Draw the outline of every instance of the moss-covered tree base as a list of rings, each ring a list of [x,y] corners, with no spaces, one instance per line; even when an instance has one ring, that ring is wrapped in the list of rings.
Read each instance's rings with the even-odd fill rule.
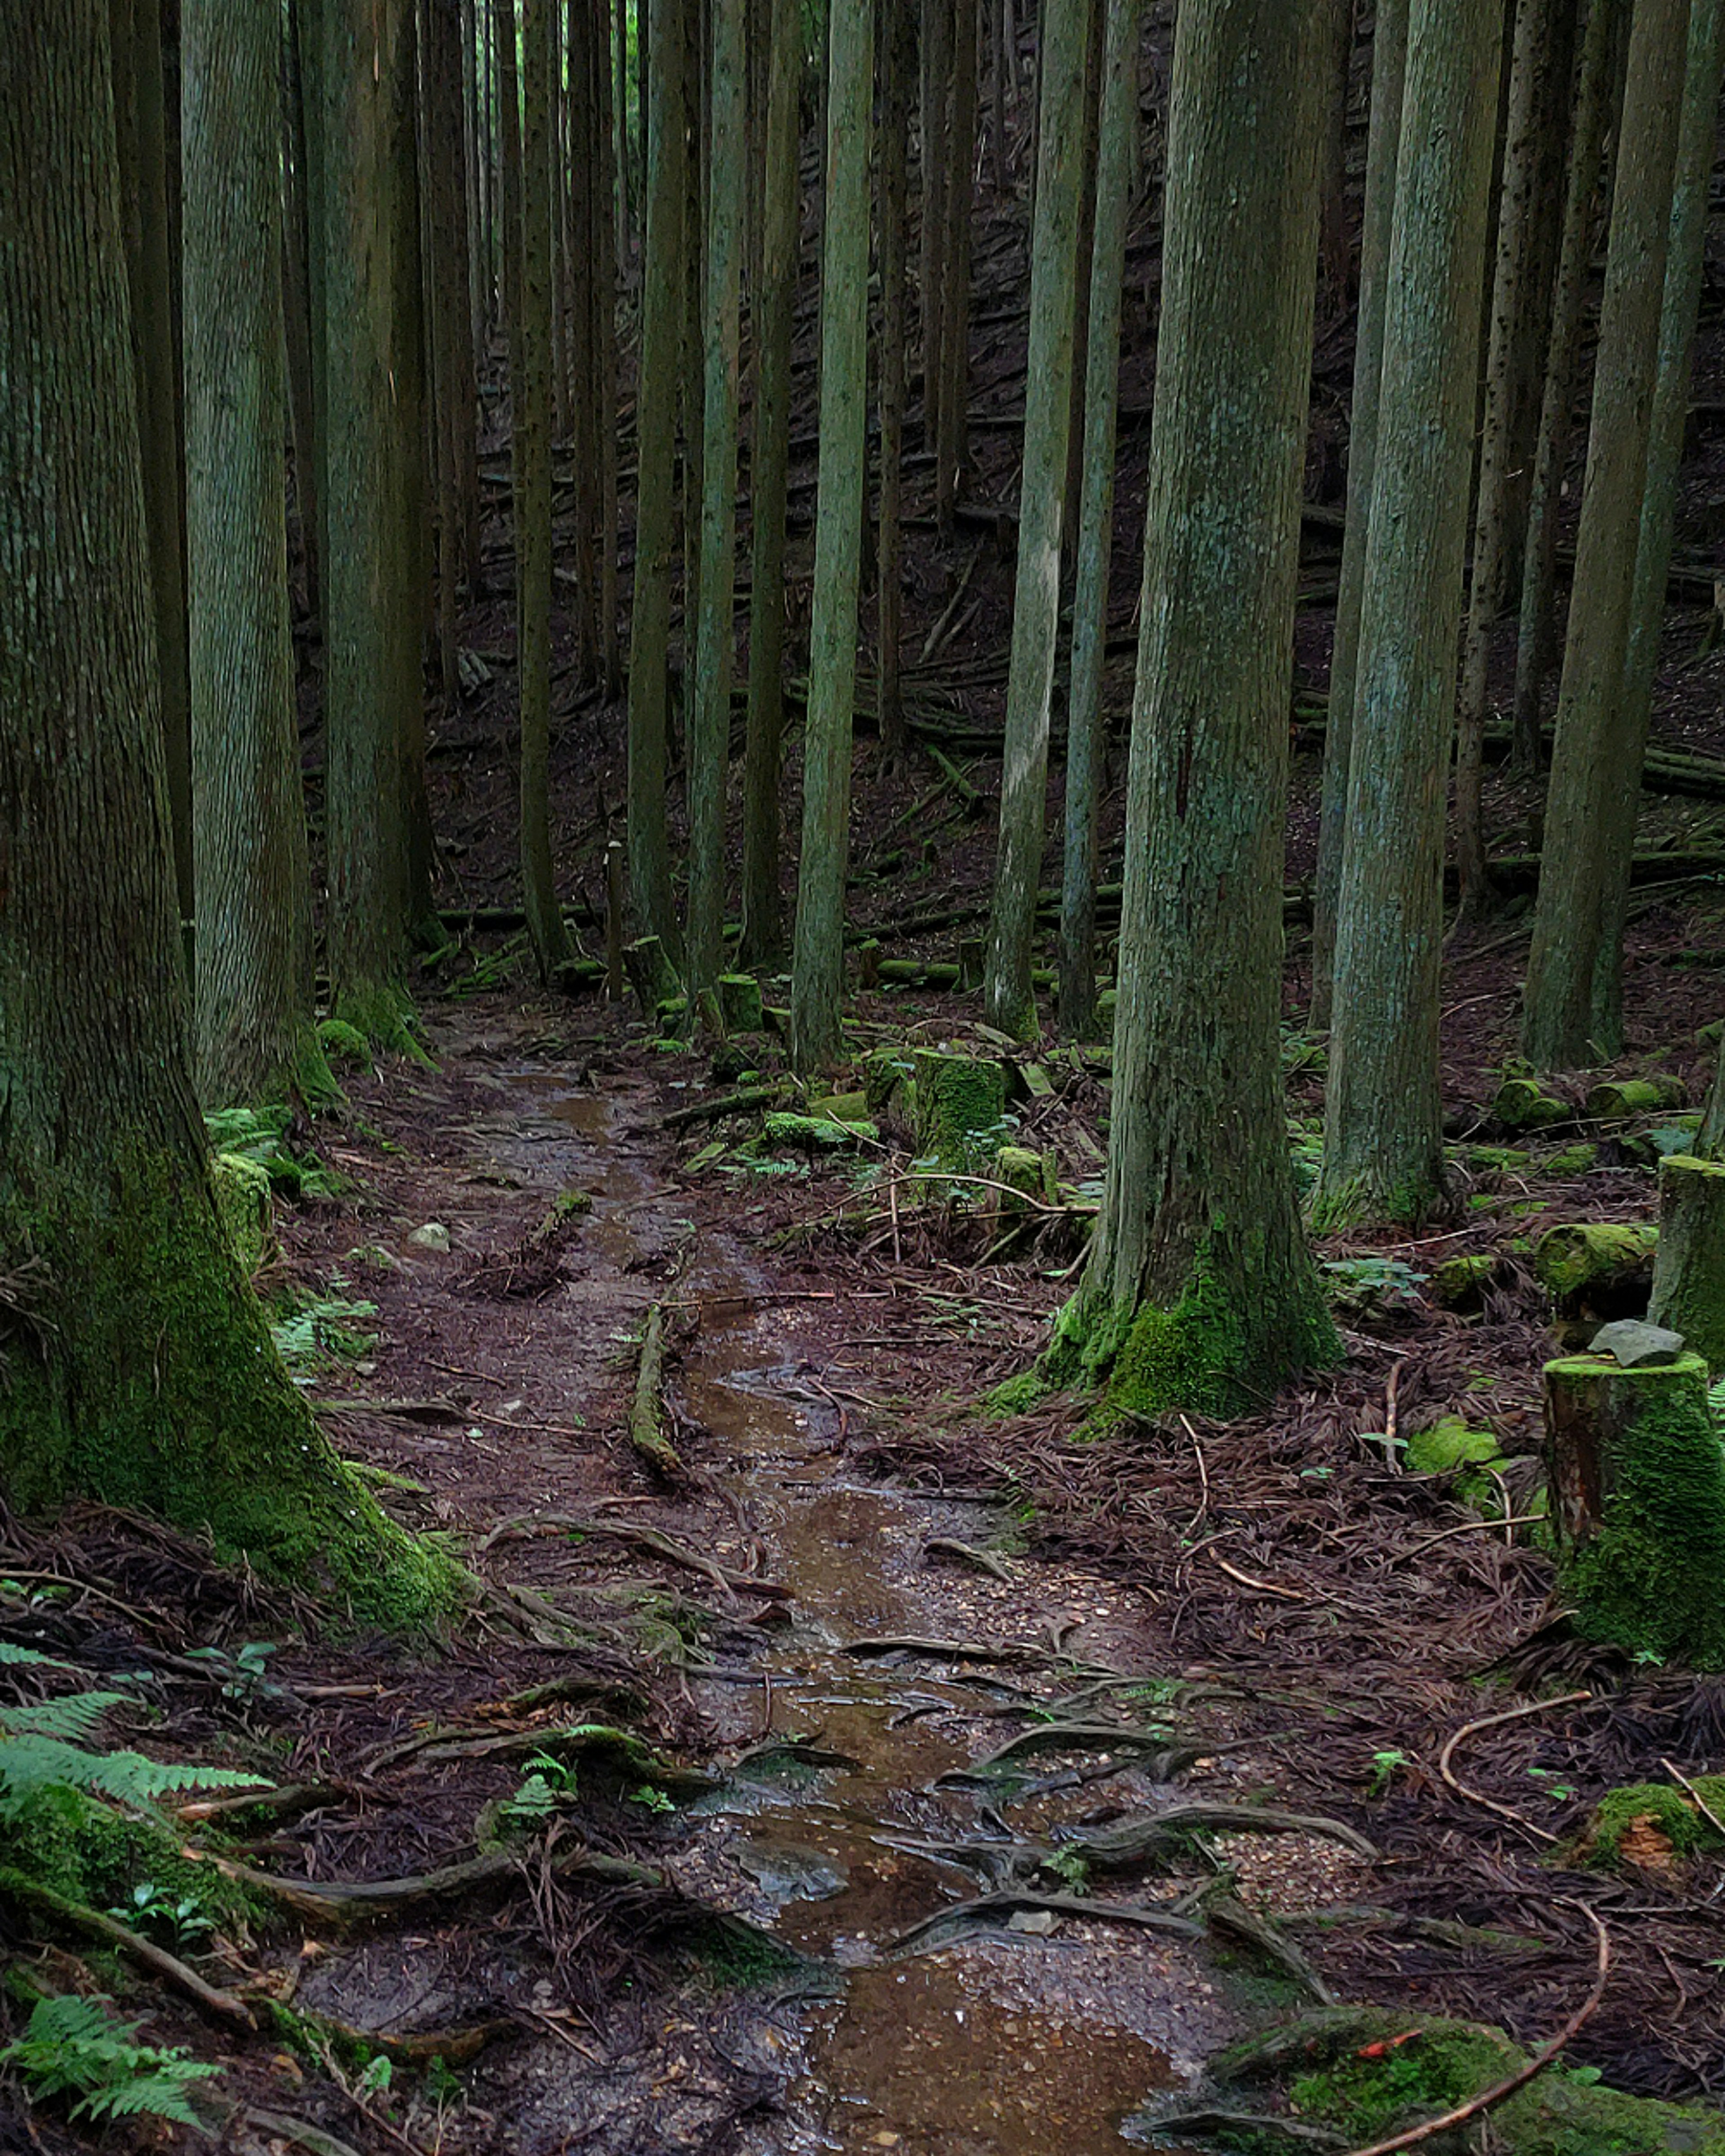
[[[80,1494],[151,1513],[193,1532],[208,1530],[218,1551],[393,1630],[408,1631],[433,1621],[459,1600],[463,1575],[449,1558],[404,1534],[338,1460],[279,1360],[262,1309],[233,1259],[202,1163],[189,1170],[167,1154],[136,1148],[115,1158],[110,1188],[61,1181],[30,1213],[0,1212],[0,1255],[34,1254],[44,1286],[31,1327],[12,1333],[0,1370],[0,1479],[14,1504],[40,1511]]]
[[[1725,1163],[1673,1154],[1660,1163],[1661,1217],[1648,1314],[1651,1322],[1679,1332],[1715,1373],[1725,1368]]]
[[[1701,1356],[1686,1353],[1674,1364],[1623,1369],[1610,1357],[1579,1354],[1545,1366],[1547,1464],[1562,1586],[1579,1630],[1589,1637],[1700,1667],[1725,1668],[1725,1456],[1708,1399],[1707,1364]]]
[[[427,1068],[434,1067],[434,1062],[418,1035],[416,1014],[411,999],[401,988],[386,983],[347,988],[340,994],[332,1016],[352,1028],[381,1052],[401,1055]]]
[[[1294,1370],[1328,1366],[1340,1358],[1339,1342],[1313,1282],[1263,1283],[1229,1290],[1208,1244],[1200,1250],[1179,1295],[1164,1305],[1147,1301],[1126,1308],[1084,1289],[1060,1312],[1039,1374],[1050,1387],[1099,1386],[1099,1419],[1153,1416],[1181,1410],[1224,1418],[1258,1409]]]

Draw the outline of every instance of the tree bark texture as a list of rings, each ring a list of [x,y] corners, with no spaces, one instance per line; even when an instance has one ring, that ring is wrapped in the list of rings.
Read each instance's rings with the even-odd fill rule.
[[[1441,1189],[1442,1153],[1438,1037],[1446,763],[1454,706],[1501,28],[1496,0],[1414,0],[1410,18],[1358,658],[1343,867],[1338,897],[1324,1156],[1317,1203],[1322,1217],[1418,1219]]]
[[[1401,131],[1410,0],[1378,0],[1373,49],[1372,95],[1365,185],[1343,545],[1333,638],[1321,790],[1317,868],[1314,896],[1312,1025],[1322,1031],[1331,1024],[1336,920],[1346,833],[1361,608],[1375,467],[1390,245]]]
[[[999,846],[983,1002],[990,1024],[1019,1039],[1034,1037],[1037,1017],[1031,977],[1035,911],[1046,821],[1046,767],[1058,627],[1062,515],[1067,468],[1086,38],[1090,0],[1048,0],[1043,20],[1039,171],[1032,249],[1025,422],[1012,639],[1004,728]]]
[[[650,0],[652,51],[638,403],[638,466],[635,562],[629,666],[627,834],[631,902],[636,928],[679,950],[672,893],[665,797],[668,670],[674,558],[679,527],[676,494],[676,428],[683,312],[685,136],[681,61],[683,0]]]
[[[0,1393],[0,1475],[11,1502],[36,1507],[77,1492],[156,1512],[298,1585],[329,1584],[375,1618],[422,1620],[449,1596],[448,1567],[412,1550],[331,1450],[275,1353],[263,1313],[231,1255],[216,1210],[187,1058],[187,996],[173,884],[141,448],[116,174],[106,12],[97,0],[20,13],[0,47],[0,193],[11,220],[0,263],[0,1258],[7,1366]]]
[[[1106,743],[1101,702],[1112,543],[1121,308],[1127,215],[1131,136],[1136,117],[1140,0],[1107,0],[1101,85],[1095,215],[1090,264],[1089,326],[1065,783],[1065,829],[1059,977],[1059,1019],[1061,1034],[1073,1040],[1088,1037],[1095,1021],[1095,924],[1101,777]]]
[[[798,0],[769,0],[768,79],[762,128],[762,275],[751,305],[757,355],[757,391],[751,465],[752,549],[748,697],[745,761],[741,963],[752,969],[778,959],[783,949],[780,871],[783,676],[786,623],[784,563],[792,389],[792,346],[798,263],[799,165],[798,97],[802,53]]]
[[[686,950],[691,997],[715,991],[722,963],[726,798],[733,673],[741,273],[745,234],[747,166],[744,100],[746,80],[743,0],[711,0],[712,42],[710,65],[710,167],[703,311],[704,393],[700,575],[687,752],[690,839]]]
[[[914,45],[908,0],[883,0],[880,59],[881,126],[878,172],[880,322],[878,360],[880,449],[880,470],[876,557],[878,581],[879,713],[883,754],[890,762],[902,759],[906,746],[901,678],[903,535],[901,522],[904,429],[907,391],[907,140]]]
[[[1659,376],[1661,314],[1687,46],[1689,0],[1638,0],[1631,26],[1587,464],[1547,807],[1546,836],[1527,978],[1522,1024],[1522,1052],[1542,1070],[1572,1068],[1613,1058],[1621,1049],[1621,1000],[1615,995],[1616,953],[1605,948],[1616,916],[1606,888],[1609,825],[1639,797],[1640,745],[1623,708],[1622,692],[1655,394]]]
[[[200,1095],[209,1106],[331,1097],[335,1090],[314,1033],[310,875],[294,690],[286,553],[279,74],[280,21],[274,0],[186,0],[182,10],[185,395],[190,668],[197,901],[195,1067]]]
[[[1111,1397],[1122,1408],[1234,1413],[1297,1368],[1333,1359],[1337,1347],[1301,1235],[1284,1133],[1279,1050],[1281,850],[1287,775],[1286,726],[1317,235],[1319,135],[1314,122],[1320,0],[1245,0],[1245,5],[1183,8],[1177,23],[1170,110],[1163,285],[1128,796],[1112,1125],[1101,1210],[1081,1292],[1057,1323],[1050,1375],[1111,1372]],[[1250,254],[1261,269],[1251,279],[1216,276],[1214,265]]]
[[[807,1074],[837,1061],[842,1052],[843,941],[860,556],[866,490],[867,349],[870,125],[873,95],[873,7],[870,0],[856,0],[831,15],[829,37],[818,504],[801,846],[793,968],[791,1046],[794,1066]]]

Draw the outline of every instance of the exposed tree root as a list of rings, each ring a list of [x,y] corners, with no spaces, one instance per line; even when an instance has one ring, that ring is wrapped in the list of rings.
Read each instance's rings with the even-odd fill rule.
[[[952,1931],[988,1923],[1015,1913],[1043,1912],[1084,1921],[1114,1922],[1186,1938],[1202,1938],[1204,1927],[1173,1910],[1136,1903],[1114,1903],[1070,1894],[1045,1894],[1025,1889],[1007,1888],[941,1910],[897,1937],[887,1951],[895,1953],[930,1950],[942,1943]]]
[[[12,1867],[0,1868],[0,1896],[10,1897],[53,1920],[56,1927],[100,1938],[192,2000],[201,2010],[215,2020],[249,2030],[255,2025],[250,2011],[240,1999],[212,1986],[178,1958],[108,1916],[66,1897]]]

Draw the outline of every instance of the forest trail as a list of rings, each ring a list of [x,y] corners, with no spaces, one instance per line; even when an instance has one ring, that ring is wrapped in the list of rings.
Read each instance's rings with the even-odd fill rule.
[[[477,2021],[526,2004],[547,2030],[476,2061],[469,2101],[496,2119],[500,2148],[702,2148],[742,2068],[759,2080],[760,2117],[726,2145],[765,2151],[890,2148],[1028,2156],[1058,2143],[1072,2156],[1107,2156],[1127,2113],[1187,2077],[1239,2024],[1204,1941],[1035,1910],[1034,1894],[1116,1893],[1027,1867],[1023,1852],[1073,1825],[1159,1807],[1188,1794],[1132,1764],[1146,1735],[1169,1738],[1167,1681],[1145,1681],[1138,1598],[1121,1584],[1015,1554],[1001,1509],[865,1480],[847,1461],[848,1444],[911,1350],[881,1299],[785,1286],[783,1266],[732,1230],[706,1231],[649,1135],[655,1090],[628,1073],[576,1077],[533,1060],[504,1060],[480,1077],[484,1109],[447,1123],[439,1214],[454,1245],[381,1279],[382,1339],[366,1391],[398,1399],[421,1382],[458,1394],[474,1416],[459,1440],[344,1411],[344,1440],[376,1430],[379,1463],[425,1485],[435,1512],[477,1533],[481,1568],[502,1591],[525,1589],[541,1613],[607,1598],[661,1614],[692,1575],[608,1535],[539,1530],[574,1517],[653,1530],[735,1580],[729,1591],[693,1576],[719,1642],[713,1678],[690,1656],[680,1675],[682,1755],[721,1779],[682,1818],[643,1816],[631,1836],[686,1897],[743,1916],[807,1961],[727,2004],[720,2034],[681,1993],[653,2000],[619,2051],[612,2016],[593,2060],[567,2043],[562,2006],[465,1941],[404,1958],[400,1938],[321,1964],[300,1997],[354,2028]],[[655,1491],[620,1434],[629,1342],[656,1296],[681,1342],[667,1385],[671,1426],[696,1486]],[[593,1197],[550,1291],[475,1308],[470,1284],[568,1188]],[[1119,1749],[1042,1748],[980,1773],[973,1763],[1058,1721],[1121,1727]],[[895,1954],[895,1941],[976,1894],[1015,1883],[1027,1900]],[[888,1636],[964,1645],[972,1654],[855,1652]],[[447,1105],[442,1077],[412,1081],[418,1110]],[[667,2079],[690,2082],[680,2128],[665,2105]]]

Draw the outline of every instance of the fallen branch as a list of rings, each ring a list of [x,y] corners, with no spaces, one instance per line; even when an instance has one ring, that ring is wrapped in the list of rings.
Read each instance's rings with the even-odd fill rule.
[[[952,1537],[937,1536],[930,1537],[923,1545],[923,1555],[942,1554],[956,1558],[1006,1584],[1011,1584],[1014,1576],[1009,1566],[995,1554]]]
[[[1597,2009],[1604,1993],[1610,1968],[1610,1943],[1605,1927],[1594,1912],[1581,1903],[1568,1904],[1580,1908],[1595,1930],[1598,1948],[1595,1982],[1587,1998],[1554,2036],[1522,2069],[1463,2104],[1397,2135],[1351,2152],[1349,2156],[1391,2156],[1485,2112],[1532,2081],[1572,2040]]]
[[[1440,1779],[1458,1795],[1508,1820],[1547,1844],[1555,1844],[1558,1837],[1527,1820],[1513,1809],[1462,1784],[1452,1771],[1450,1763],[1456,1750],[1468,1738],[1487,1729],[1538,1714],[1556,1707],[1591,1700],[1591,1691],[1580,1689],[1550,1700],[1535,1702],[1467,1722],[1454,1732],[1443,1747],[1438,1763]]]
[[[63,1896],[10,1866],[0,1870],[0,1894],[8,1895],[52,1917],[59,1925],[101,1939],[188,1998],[205,2013],[228,2024],[251,2031],[256,2025],[247,2006],[232,1994],[217,1989],[174,1955],[108,1916]]]
[[[675,1109],[654,1122],[626,1126],[625,1135],[639,1136],[681,1129],[730,1116],[760,1112],[779,1104],[786,1096],[786,1088],[778,1085],[765,1085],[746,1088]]]
[[[666,1350],[666,1326],[664,1306],[655,1302],[648,1312],[640,1347],[637,1379],[628,1424],[630,1445],[654,1471],[668,1481],[682,1486],[689,1481],[689,1473],[664,1427],[662,1395],[663,1373]]]

